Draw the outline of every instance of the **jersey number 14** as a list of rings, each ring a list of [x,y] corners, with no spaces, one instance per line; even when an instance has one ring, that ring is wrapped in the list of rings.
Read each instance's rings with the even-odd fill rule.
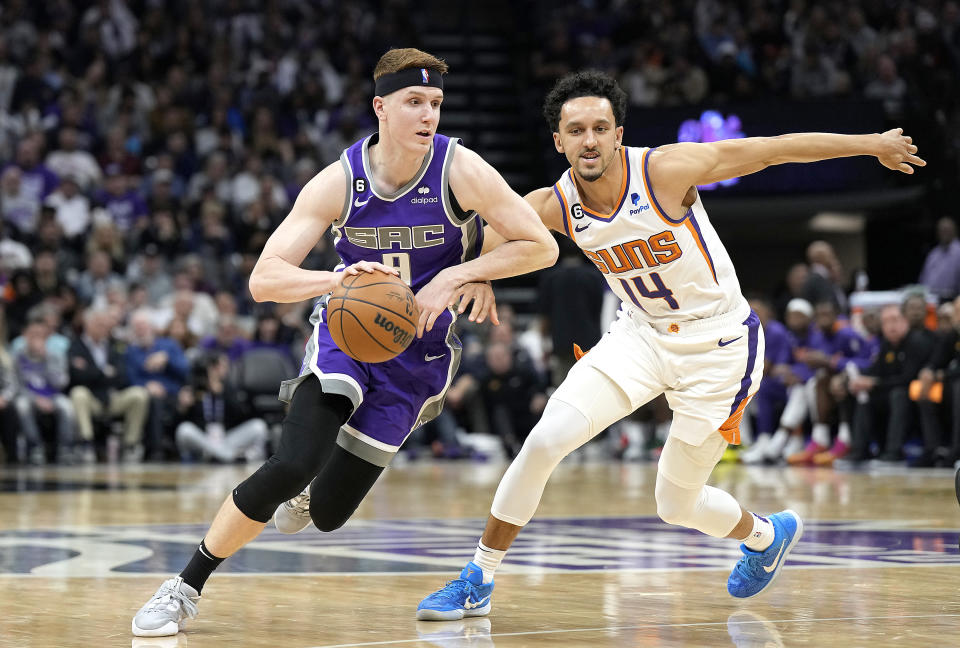
[[[670,289],[666,287],[659,273],[653,272],[648,275],[652,282],[655,290],[651,290],[646,286],[642,275],[634,278],[628,284],[628,280],[620,279],[620,283],[635,305],[641,308],[643,308],[630,284],[632,283],[641,297],[649,299],[664,299],[669,307],[674,310],[679,309],[679,305]]]

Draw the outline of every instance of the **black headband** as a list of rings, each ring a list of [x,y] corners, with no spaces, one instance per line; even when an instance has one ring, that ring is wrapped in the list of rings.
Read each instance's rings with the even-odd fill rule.
[[[441,73],[435,69],[425,68],[407,68],[394,73],[386,74],[375,81],[375,95],[382,97],[401,89],[412,86],[433,87],[443,90],[443,82]]]

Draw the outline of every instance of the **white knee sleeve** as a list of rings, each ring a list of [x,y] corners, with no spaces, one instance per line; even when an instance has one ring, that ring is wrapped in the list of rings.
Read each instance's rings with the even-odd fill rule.
[[[741,519],[741,506],[730,494],[705,484],[727,445],[719,434],[714,434],[702,446],[694,446],[670,437],[664,447],[659,463],[655,491],[658,515],[667,523],[696,529],[712,537],[726,537]]]
[[[548,402],[541,419],[527,437],[520,452],[507,470],[498,487],[491,509],[492,516],[511,524],[523,526],[531,519],[538,505],[547,481],[555,468],[565,456],[591,438],[591,427],[587,418],[578,410],[564,402],[552,399]]]
[[[632,412],[630,401],[620,388],[604,375],[592,367],[576,367],[549,401],[540,420],[529,434],[520,452],[502,478],[491,508],[491,514],[502,521],[521,526],[529,522],[538,507],[544,488],[552,472],[565,456],[585,443],[612,423]]]

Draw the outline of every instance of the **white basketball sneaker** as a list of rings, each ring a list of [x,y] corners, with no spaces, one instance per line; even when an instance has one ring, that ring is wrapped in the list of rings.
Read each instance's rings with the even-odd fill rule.
[[[198,610],[199,593],[192,587],[184,582],[180,576],[165,581],[149,601],[137,612],[132,622],[132,631],[135,636],[144,637],[175,636],[183,627],[187,618],[196,618]]]
[[[278,531],[285,534],[295,534],[302,530],[311,522],[310,507],[310,483],[301,493],[293,498],[282,503],[276,510],[274,516],[274,522]]]

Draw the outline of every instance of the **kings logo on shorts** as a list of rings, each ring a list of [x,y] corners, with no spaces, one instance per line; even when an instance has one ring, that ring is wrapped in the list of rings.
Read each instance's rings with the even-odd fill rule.
[[[403,326],[382,313],[377,313],[375,317],[375,323],[389,333],[393,333],[394,343],[398,345],[406,345],[413,335],[412,331],[406,330]]]

